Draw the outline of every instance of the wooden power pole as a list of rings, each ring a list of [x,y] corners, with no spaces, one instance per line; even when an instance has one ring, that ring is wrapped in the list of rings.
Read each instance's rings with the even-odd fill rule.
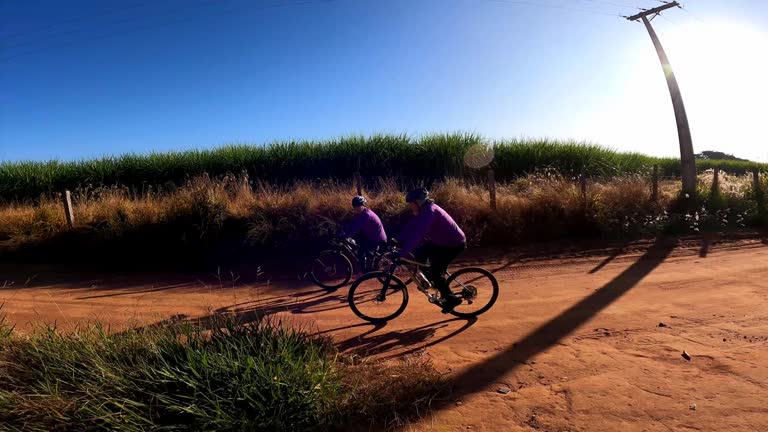
[[[681,92],[668,58],[650,21],[662,11],[675,7],[681,7],[677,1],[672,1],[658,7],[646,10],[640,13],[626,18],[631,21],[642,20],[652,40],[663,68],[669,89],[676,119],[681,157],[681,164],[682,186],[685,193],[691,194],[695,192],[697,182],[695,160],[690,129]]]

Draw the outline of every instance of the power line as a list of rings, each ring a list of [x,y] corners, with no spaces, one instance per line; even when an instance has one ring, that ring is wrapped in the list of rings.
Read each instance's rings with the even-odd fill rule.
[[[20,57],[63,47],[74,45],[78,43],[107,39],[113,37],[148,29],[160,28],[193,20],[198,16],[189,16],[185,18],[164,22],[128,28],[121,31],[104,33],[90,37],[69,40],[64,42],[25,51],[12,55],[6,57],[0,58],[0,62],[15,59]],[[287,3],[276,3],[253,9],[253,11],[261,11],[278,8],[323,3],[329,3],[338,0],[304,0]],[[243,9],[235,7],[228,10],[224,10],[218,13],[225,14],[239,12]],[[145,17],[135,17],[129,20],[125,20],[109,23],[112,24],[123,24],[132,22],[137,18],[147,18]],[[198,5],[214,2],[217,0],[209,0],[198,4]],[[155,15],[154,17],[170,15],[167,13]],[[24,46],[26,44],[18,44],[10,47]],[[72,31],[65,34],[72,34],[78,32]],[[60,33],[53,36],[59,36],[64,35]],[[178,10],[174,8],[174,12]]]
[[[707,24],[706,23],[703,19],[700,18],[696,15],[691,12],[685,7],[681,5],[680,8],[681,9],[688,14],[688,15],[697,20],[703,24]]]
[[[634,5],[630,5],[625,3],[616,3],[611,1],[597,0],[582,0],[585,1],[601,4],[619,7],[631,9],[643,9],[639,7],[638,7]]]
[[[617,17],[622,17],[622,15],[589,9],[576,8],[560,5],[548,3],[540,3],[531,1],[517,0],[484,0],[490,2],[507,4],[524,5],[538,7],[571,11],[575,12],[588,13],[598,15]]]
[[[139,23],[156,18],[175,15],[179,12],[191,9],[190,6],[201,6],[215,3],[220,0],[200,0],[196,3],[192,4],[186,4],[182,6],[164,10],[160,13],[125,17],[121,19],[113,21],[109,21],[105,23],[111,26],[126,24]],[[45,41],[49,39],[58,38],[71,35],[76,35],[83,32],[82,28],[43,34],[42,37],[23,42],[3,46],[3,48],[15,48],[29,46],[33,46],[38,42]],[[96,16],[105,14],[93,14]],[[81,18],[75,21],[82,21]],[[84,19],[85,17],[80,17]]]
[[[693,36],[693,32],[690,28],[679,21],[674,20],[670,19],[667,15],[663,14],[656,15],[661,18],[668,23],[672,28],[672,30],[687,36]],[[666,32],[661,29],[657,29],[659,33],[663,34],[663,35],[667,36]],[[682,7],[679,9],[683,9]],[[695,40],[695,38],[691,40]]]
[[[37,28],[29,29],[8,34],[1,36],[5,39],[10,38],[15,38],[21,36],[25,36],[28,34],[37,33],[58,27],[68,24],[86,21],[91,19],[110,15],[116,12],[123,12],[123,11],[135,9],[152,4],[157,4],[153,1],[148,2],[136,3],[122,8],[103,11],[97,13],[75,17],[45,25]]]
[[[24,51],[0,59],[0,61],[6,61],[24,56],[85,42],[106,39],[112,37],[152,28],[159,28],[184,22],[198,18],[194,16],[173,20],[168,22],[130,27],[120,31],[103,33],[94,36],[68,40],[63,42]],[[539,2],[528,0],[485,0],[496,3],[521,5],[586,13],[605,16],[622,17],[622,15],[591,9],[575,8],[557,4]],[[117,12],[140,8],[151,3],[138,3],[130,6],[108,12],[106,11],[65,20],[42,27],[40,29],[59,27],[63,24],[80,22]],[[184,6],[166,10],[159,14],[129,17],[109,22],[108,25],[132,24],[139,20],[144,21],[148,18],[154,18],[173,15],[182,10],[189,9],[188,4]],[[5,46],[5,48],[12,48],[27,47],[54,37],[58,38],[82,33],[82,29],[75,29],[66,31],[49,33],[43,38]],[[332,2],[337,0],[304,0],[287,3],[276,3],[263,6],[255,10],[259,11],[268,9],[311,4]],[[216,2],[218,0],[202,0],[194,5],[200,6]],[[236,7],[219,13],[223,14],[237,12],[242,9]],[[586,0],[595,2],[618,5],[618,3],[600,0]],[[24,33],[16,32],[15,37],[19,36]]]
[[[680,31],[684,31],[686,30],[681,30],[682,26],[681,26],[677,23],[669,18],[664,14],[658,14],[657,17],[659,17],[671,25],[674,32],[675,31],[680,32]],[[668,37],[668,36],[667,32],[662,29],[658,28],[654,29],[659,33],[666,37]]]

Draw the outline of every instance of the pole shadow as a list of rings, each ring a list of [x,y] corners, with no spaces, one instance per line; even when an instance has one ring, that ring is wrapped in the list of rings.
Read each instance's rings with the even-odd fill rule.
[[[548,322],[534,330],[516,343],[510,345],[506,349],[481,363],[472,366],[452,379],[455,389],[452,400],[474,393],[499,380],[502,376],[515,370],[529,360],[557,343],[628,292],[662,263],[674,250],[676,242],[666,242],[659,239],[633,264],[619,275],[586,298],[575,304]],[[438,411],[454,405],[446,403],[432,407]]]
[[[699,257],[703,258],[707,257],[709,252],[711,243],[711,239],[710,235],[706,234],[705,234],[702,239],[702,243],[701,247],[699,251]]]
[[[614,250],[611,254],[602,261],[595,267],[588,272],[588,274],[594,274],[598,272],[622,254],[625,250],[625,246],[620,246]]]

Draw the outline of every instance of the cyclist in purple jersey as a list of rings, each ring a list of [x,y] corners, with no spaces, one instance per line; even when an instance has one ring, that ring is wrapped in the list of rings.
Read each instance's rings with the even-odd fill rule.
[[[353,219],[345,229],[344,234],[348,237],[355,238],[359,245],[358,254],[358,259],[363,270],[367,270],[366,263],[366,258],[370,252],[386,244],[387,238],[385,230],[379,217],[373,211],[366,207],[367,201],[363,196],[355,196],[352,200],[352,204],[354,215]]]
[[[432,201],[429,197],[429,192],[423,188],[419,188],[407,193],[406,198],[415,216],[396,239],[402,246],[400,254],[405,255],[413,253],[418,261],[423,262],[428,259],[430,263],[429,276],[443,298],[443,313],[449,313],[462,301],[450,291],[444,276],[450,264],[466,247],[466,236],[450,215]]]

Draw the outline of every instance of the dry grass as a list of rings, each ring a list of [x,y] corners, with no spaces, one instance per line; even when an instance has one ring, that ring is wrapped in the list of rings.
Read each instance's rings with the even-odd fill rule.
[[[150,189],[137,196],[125,188],[106,188],[75,191],[73,198],[78,229],[100,239],[117,239],[140,236],[146,227],[163,227],[161,237],[148,236],[146,247],[161,242],[177,241],[184,245],[197,241],[205,249],[224,238],[230,238],[249,246],[273,249],[312,244],[338,231],[341,223],[350,216],[349,201],[355,190],[350,184],[329,181],[297,184],[290,187],[251,182],[247,176],[228,176],[218,179],[202,176],[187,182],[183,187],[166,190]],[[567,237],[584,237],[649,234],[662,228],[664,211],[673,213],[680,189],[677,181],[667,180],[661,182],[659,203],[651,200],[647,178],[637,175],[589,182],[585,198],[577,181],[552,172],[543,172],[497,186],[497,211],[490,211],[489,194],[484,185],[465,185],[461,181],[450,179],[435,185],[432,190],[435,200],[452,214],[474,244],[507,244],[516,242],[549,240]],[[58,199],[46,199],[36,204],[11,203],[0,207],[0,240],[13,245],[38,244],[64,233],[66,228],[62,207]],[[732,209],[742,215],[749,213],[752,196],[752,179],[748,176],[720,175],[720,193],[711,195],[712,170],[700,175],[700,192],[697,198],[702,206],[720,210]],[[368,193],[369,205],[381,216],[391,236],[396,234],[408,217],[401,193],[394,181],[381,180],[375,191]]]
[[[420,356],[410,356],[402,359],[390,360],[376,360],[366,359],[361,362],[347,366],[342,377],[343,384],[349,395],[343,405],[345,411],[356,413],[359,418],[370,419],[381,424],[387,429],[400,427],[424,417],[430,410],[433,403],[449,396],[450,390],[442,375],[427,358]]]
[[[754,178],[753,174],[737,175],[730,174],[724,171],[719,171],[718,180],[720,193],[737,198],[743,198],[753,193]],[[699,187],[703,190],[710,191],[713,183],[715,173],[713,169],[709,169],[698,175],[699,183]],[[761,173],[760,178],[764,190],[768,183],[768,176]]]

